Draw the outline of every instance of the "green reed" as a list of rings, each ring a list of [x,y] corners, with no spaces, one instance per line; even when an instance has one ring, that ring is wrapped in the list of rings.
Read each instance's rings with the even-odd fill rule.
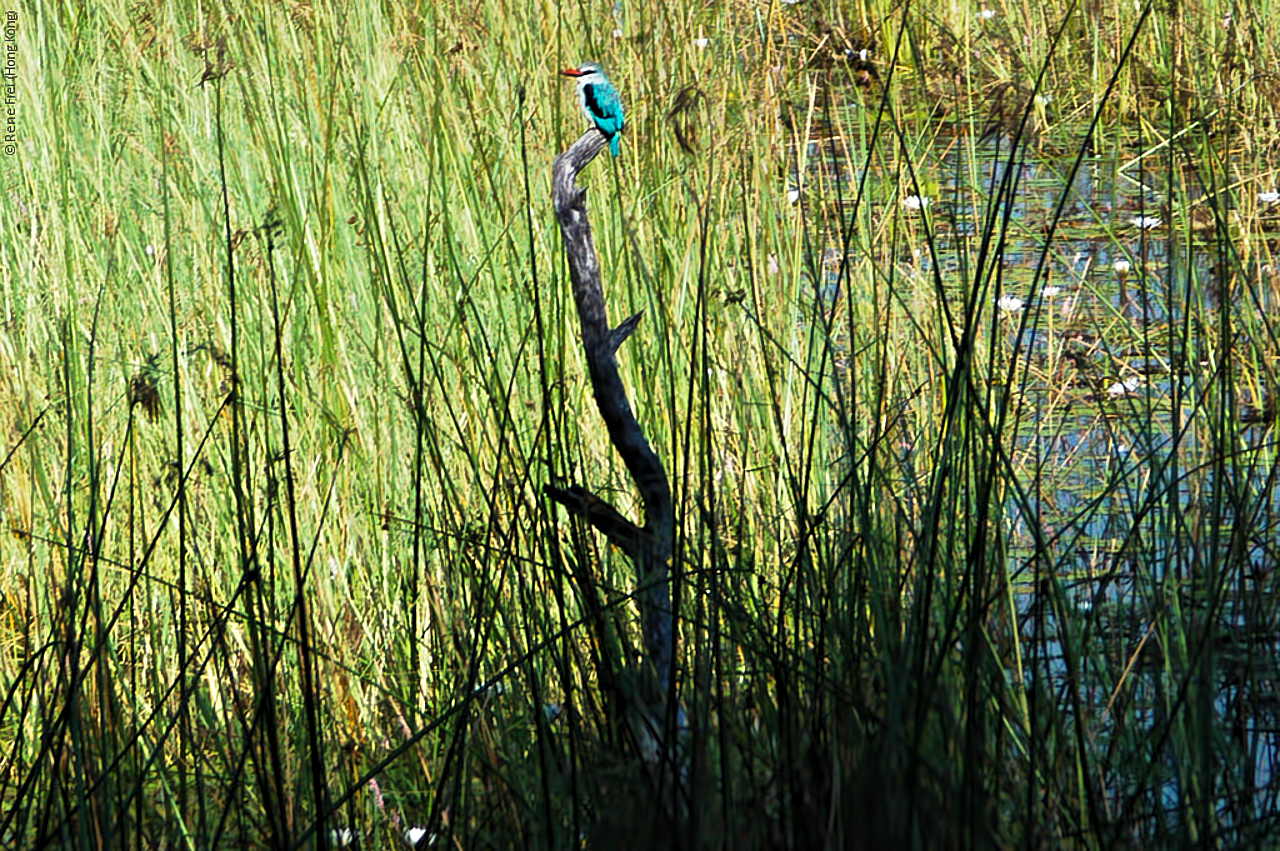
[[[222,6],[111,3],[19,12],[21,155],[4,159],[0,217],[4,450],[0,494],[11,536],[0,554],[3,841],[24,846],[339,847],[356,830],[365,848],[396,843],[412,825],[457,845],[1051,847],[1254,845],[1273,833],[1275,405],[1274,171],[1275,14],[1226,4],[908,7],[829,4],[614,5]],[[627,560],[545,498],[544,484],[583,483],[638,517],[631,485],[595,416],[549,197],[550,160],[583,130],[558,67],[601,58],[625,95],[629,124],[620,159],[599,159],[584,176],[612,317],[646,314],[619,357],[632,402],[672,477],[680,532],[672,569],[683,729],[677,764],[649,763],[621,721],[637,685],[636,579]]]

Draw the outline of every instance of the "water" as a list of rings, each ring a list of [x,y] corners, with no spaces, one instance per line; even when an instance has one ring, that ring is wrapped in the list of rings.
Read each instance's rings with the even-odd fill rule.
[[[1114,157],[1092,159],[1067,182],[1075,154],[1010,162],[1005,151],[952,136],[939,140],[931,173],[917,165],[916,175],[936,186],[936,197],[903,205],[896,172],[865,175],[811,147],[809,183],[838,187],[844,198],[829,217],[858,226],[847,256],[838,233],[814,250],[803,288],[819,318],[839,309],[849,280],[841,262],[856,264],[878,249],[859,243],[869,221],[898,228],[898,310],[945,301],[956,321],[975,303],[996,346],[984,369],[1000,387],[1012,361],[1018,363],[1015,420],[1005,439],[1025,500],[1011,495],[1003,518],[1009,578],[1015,589],[1019,637],[1031,663],[1024,685],[1046,677],[1070,712],[1079,693],[1094,746],[1110,765],[1160,764],[1149,780],[1168,819],[1175,820],[1201,778],[1174,748],[1186,701],[1207,693],[1216,745],[1217,816],[1224,827],[1253,816],[1243,802],[1274,813],[1277,793],[1272,787],[1280,748],[1280,700],[1273,692],[1280,637],[1271,591],[1280,557],[1280,489],[1275,478],[1275,434],[1263,424],[1248,426],[1220,417],[1264,412],[1270,387],[1248,388],[1250,371],[1276,358],[1267,314],[1280,306],[1276,274],[1268,264],[1221,263],[1239,246],[1219,243],[1213,220],[1203,222],[1203,187],[1166,192],[1152,175],[1120,170]],[[1222,394],[1221,311],[1230,312],[1235,400]],[[1118,808],[1139,791],[1124,774],[1101,778],[1107,798]],[[1067,634],[1086,667],[1070,681],[1061,645]],[[1048,574],[1059,582],[1067,609],[1056,612],[1040,581]],[[863,179],[877,204],[851,197]],[[903,293],[913,287],[926,288],[918,303]],[[935,318],[921,312],[918,327],[934,327]],[[998,193],[1013,178],[1018,188],[1010,197]],[[838,356],[848,357],[847,341],[837,342]]]

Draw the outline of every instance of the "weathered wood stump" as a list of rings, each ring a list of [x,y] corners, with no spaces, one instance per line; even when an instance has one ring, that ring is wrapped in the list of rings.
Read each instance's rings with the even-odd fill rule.
[[[600,273],[585,202],[586,191],[576,185],[576,175],[609,144],[604,134],[592,128],[556,159],[553,172],[553,201],[562,233],[594,397],[609,434],[644,501],[644,526],[637,526],[607,502],[582,486],[545,488],[550,497],[600,531],[627,554],[637,568],[637,598],[642,619],[645,661],[651,683],[640,689],[645,706],[628,706],[630,718],[644,717],[647,730],[632,730],[648,749],[665,738],[666,699],[671,686],[674,635],[667,568],[673,552],[674,515],[670,484],[665,470],[632,412],[617,366],[616,351],[639,323],[642,313],[631,316],[613,329],[609,326]]]

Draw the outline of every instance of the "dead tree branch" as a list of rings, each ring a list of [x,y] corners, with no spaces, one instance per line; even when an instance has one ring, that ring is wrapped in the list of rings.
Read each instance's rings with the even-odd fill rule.
[[[606,136],[592,128],[556,159],[553,172],[553,200],[564,241],[573,291],[580,319],[581,333],[595,399],[609,434],[644,501],[644,526],[638,526],[589,490],[575,485],[565,489],[547,486],[548,495],[599,530],[628,555],[637,568],[639,605],[642,617],[645,655],[663,692],[670,686],[674,635],[667,567],[673,551],[674,516],[670,485],[662,463],[650,445],[632,411],[617,366],[616,351],[638,324],[641,314],[631,316],[614,328],[609,327],[600,273],[585,203],[586,191],[575,184],[578,173],[607,146]]]

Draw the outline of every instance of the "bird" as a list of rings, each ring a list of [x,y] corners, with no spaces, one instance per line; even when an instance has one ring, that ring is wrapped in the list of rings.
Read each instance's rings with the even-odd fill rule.
[[[566,68],[560,73],[577,79],[577,93],[582,110],[589,120],[609,141],[612,155],[618,157],[620,150],[620,134],[624,126],[624,110],[617,90],[608,79],[600,65],[592,61],[575,68]]]

